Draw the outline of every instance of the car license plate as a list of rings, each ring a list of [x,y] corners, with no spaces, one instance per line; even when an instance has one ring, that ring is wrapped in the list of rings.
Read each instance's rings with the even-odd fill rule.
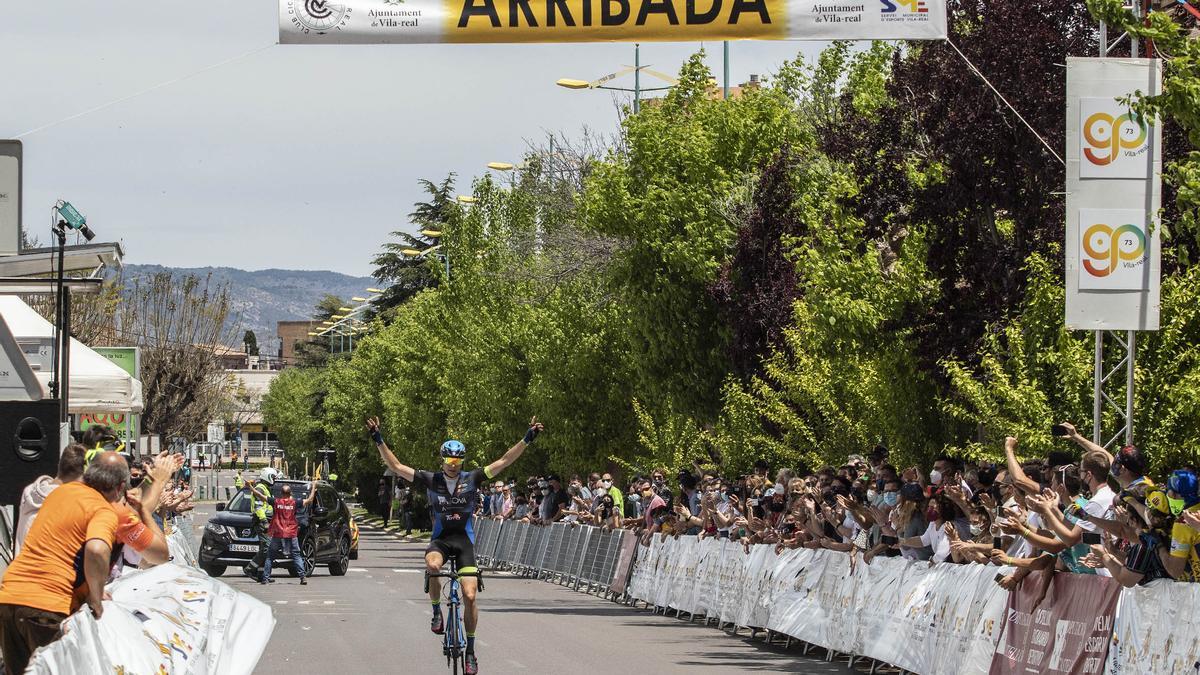
[[[229,550],[235,552],[251,552],[249,553],[257,552],[257,545],[249,544],[235,544],[229,544]]]

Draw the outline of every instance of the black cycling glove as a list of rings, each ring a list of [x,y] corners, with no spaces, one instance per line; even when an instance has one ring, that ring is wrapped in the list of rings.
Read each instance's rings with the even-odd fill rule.
[[[382,445],[384,442],[381,432],[377,429],[371,431],[371,438],[376,445]]]
[[[530,445],[534,442],[536,438],[540,431],[535,427],[530,427],[527,431],[524,437],[523,441],[526,445]]]

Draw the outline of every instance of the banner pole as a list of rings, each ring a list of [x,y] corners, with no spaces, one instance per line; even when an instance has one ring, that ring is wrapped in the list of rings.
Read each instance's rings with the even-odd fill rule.
[[[640,110],[640,72],[641,68],[640,59],[640,44],[635,42],[634,95],[635,93],[634,110],[636,115]],[[550,138],[552,142],[553,137]]]
[[[724,78],[723,95],[723,99],[729,99],[729,41],[727,40],[723,42],[723,74]]]

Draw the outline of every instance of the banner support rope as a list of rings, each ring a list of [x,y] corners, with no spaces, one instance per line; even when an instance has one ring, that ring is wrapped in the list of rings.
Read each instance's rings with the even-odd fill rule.
[[[1042,144],[1049,152],[1057,160],[1065,167],[1066,165],[1063,159],[1038,132],[986,77],[948,37],[946,41],[962,59],[967,65],[987,86],[1016,116]]]
[[[272,43],[205,67],[193,72],[146,88],[125,96],[96,106],[52,122],[48,123],[13,136],[14,139],[21,139],[25,137],[113,106],[156,90],[191,78],[209,71],[246,58],[276,45],[278,43]]]

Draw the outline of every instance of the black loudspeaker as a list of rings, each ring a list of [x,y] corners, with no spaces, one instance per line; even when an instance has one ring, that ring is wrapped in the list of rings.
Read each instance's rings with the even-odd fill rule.
[[[18,505],[23,489],[41,475],[55,475],[60,455],[59,444],[59,426],[60,405],[58,400],[44,400],[33,402],[0,401],[0,504]]]

